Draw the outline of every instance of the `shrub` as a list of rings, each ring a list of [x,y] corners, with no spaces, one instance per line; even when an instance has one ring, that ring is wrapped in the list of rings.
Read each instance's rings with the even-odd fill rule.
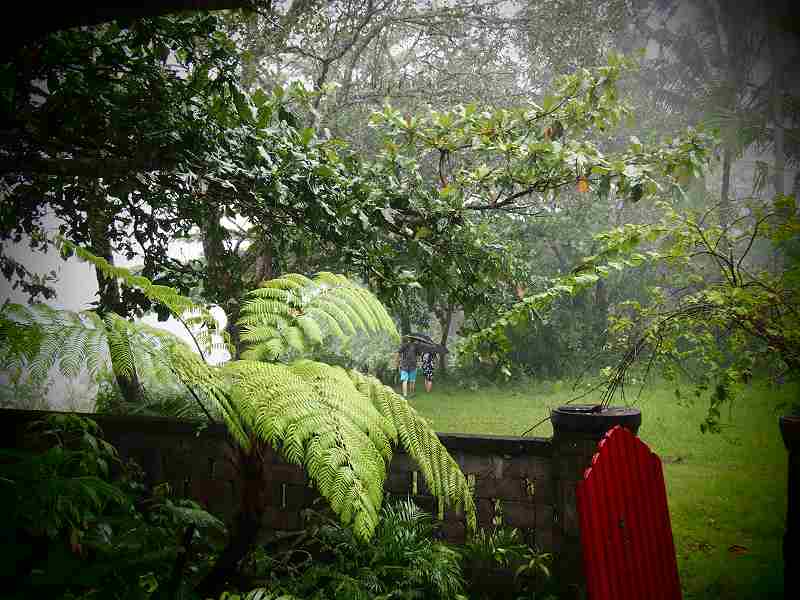
[[[156,592],[175,597],[182,584],[189,553],[196,559],[188,568],[189,574],[213,550],[200,532],[224,528],[221,522],[189,500],[170,500],[167,487],[163,486],[149,493],[142,482],[142,471],[133,463],[121,464],[115,449],[101,438],[100,429],[93,420],[60,413],[30,424],[26,449],[0,449],[0,507],[5,517],[0,525],[0,545],[5,559],[2,563],[7,584],[2,588],[9,598],[49,597],[94,598],[149,598]],[[112,481],[111,471],[117,471],[119,476]]]
[[[267,588],[274,593],[284,593],[311,600],[327,598],[348,599],[399,598],[452,599],[462,597],[463,581],[458,552],[448,544],[434,540],[434,525],[430,516],[408,499],[382,506],[380,523],[371,542],[365,542],[354,535],[351,529],[343,526],[328,513],[307,510],[307,528],[300,536],[278,551],[272,550],[268,556],[261,550],[251,559],[260,575],[268,574],[270,582]]]

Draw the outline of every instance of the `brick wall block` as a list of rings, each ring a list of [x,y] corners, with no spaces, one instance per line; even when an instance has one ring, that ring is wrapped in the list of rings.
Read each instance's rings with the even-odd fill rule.
[[[492,477],[480,477],[476,479],[475,492],[475,496],[479,498],[501,498],[505,500],[524,500],[529,498],[525,481],[521,479],[512,479],[505,477],[501,479],[496,479]]]
[[[503,500],[501,506],[503,523],[507,526],[522,529],[533,529],[536,525],[536,505],[532,502],[525,502],[509,501]]]

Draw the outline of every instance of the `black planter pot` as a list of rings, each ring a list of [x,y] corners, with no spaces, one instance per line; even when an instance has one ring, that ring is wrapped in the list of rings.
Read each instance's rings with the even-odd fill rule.
[[[641,412],[638,408],[622,407],[608,407],[604,409],[598,409],[596,405],[563,405],[551,411],[551,420],[555,436],[561,433],[586,434],[600,437],[607,431],[617,425],[623,426],[636,435],[641,424],[642,419]]]
[[[789,451],[796,450],[800,450],[800,415],[787,415],[779,417],[779,425],[785,446]]]

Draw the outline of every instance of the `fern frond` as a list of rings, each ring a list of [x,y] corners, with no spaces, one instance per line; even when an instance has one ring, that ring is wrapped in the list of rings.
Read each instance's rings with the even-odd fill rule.
[[[303,329],[295,326],[285,328],[281,332],[281,336],[287,348],[291,348],[301,354],[305,352],[307,348]]]
[[[262,360],[271,362],[276,360],[285,353],[286,347],[282,338],[278,336],[256,344],[245,349],[242,353],[242,358],[246,360]]]
[[[39,353],[43,337],[43,332],[41,328],[31,323],[21,323],[16,313],[16,309],[20,305],[6,305],[0,311],[0,368],[7,371],[20,371],[36,357]]]
[[[303,337],[309,341],[311,345],[317,345],[323,342],[324,337],[322,329],[315,319],[307,314],[296,317],[295,326],[301,330]]]
[[[147,298],[168,308],[173,315],[180,320],[188,318],[208,329],[221,334],[217,321],[206,307],[179,293],[172,287],[155,284],[145,277],[139,275],[135,275],[128,269],[116,266],[63,238],[59,238],[58,243],[62,248],[75,253],[80,259],[90,263],[108,278],[117,280],[128,287],[140,290]]]
[[[220,531],[224,531],[225,527],[224,523],[208,512],[196,506],[188,505],[190,501],[183,501],[184,505],[180,503],[169,502],[160,506],[161,511],[168,513],[175,520],[184,525],[193,525],[196,527],[204,529],[215,529]]]
[[[263,282],[260,287],[265,288],[274,288],[288,290],[298,290],[310,287],[313,283],[311,279],[303,275],[294,273],[290,273],[278,278],[277,278]]]
[[[395,432],[364,394],[359,392],[343,369],[307,360],[296,361],[288,365],[243,361],[226,364],[223,369],[234,379],[232,397],[246,424],[254,436],[272,445],[290,462],[304,466],[310,478],[344,523],[352,523],[355,533],[365,539],[370,537],[378,522],[378,514],[383,498],[382,489]]]
[[[129,378],[133,378],[136,374],[135,361],[130,339],[131,332],[128,321],[113,313],[110,313],[104,317],[107,328],[107,341],[111,358],[111,364],[116,374]]]
[[[428,422],[411,407],[406,400],[373,377],[366,376],[356,371],[349,371],[349,375],[358,389],[369,397],[381,415],[391,422],[396,428],[400,442],[405,451],[418,465],[428,487],[433,494],[445,502],[445,506],[464,506],[468,529],[473,532],[476,527],[475,504],[469,485],[458,465],[449,454]]]
[[[309,317],[315,320],[318,324],[322,333],[323,337],[331,337],[335,339],[347,339],[348,336],[342,328],[337,319],[328,312],[319,307],[311,306],[305,310],[305,316]]]
[[[380,302],[367,290],[356,285],[341,275],[323,272],[312,280],[302,275],[290,274],[262,283],[262,287],[249,293],[243,306],[239,323],[243,331],[242,340],[249,344],[249,349],[242,355],[251,360],[277,360],[290,351],[303,355],[316,347],[336,341],[344,347],[348,339],[360,332],[386,333],[395,340],[399,338],[394,323]]]
[[[212,416],[220,418],[224,422],[235,441],[246,451],[250,446],[249,428],[241,412],[231,396],[231,386],[225,368],[208,365],[195,353],[187,345],[177,345],[168,353],[171,367],[177,378],[200,395],[205,407],[211,412]]]
[[[274,300],[285,303],[289,301],[290,297],[294,295],[288,290],[277,287],[261,287],[254,290],[250,291],[248,295],[255,298]]]
[[[326,322],[334,321],[339,330],[343,332],[345,338],[353,336],[356,332],[356,328],[347,312],[333,299],[325,295],[314,299],[307,310],[307,314],[317,316],[320,312],[328,316],[323,317]]]
[[[328,272],[319,272],[314,278],[314,282],[317,286],[334,288],[351,285],[350,281],[345,276]]]
[[[193,403],[186,402],[187,392],[178,378],[173,358],[177,354],[187,380],[191,380],[189,364],[203,363],[187,344],[169,332],[143,323],[132,323],[112,313],[102,318],[90,311],[77,313],[59,310],[42,305],[30,306],[7,305],[0,310],[0,327],[12,333],[11,337],[0,338],[0,356],[4,365],[27,370],[28,376],[32,381],[47,381],[50,369],[56,365],[65,376],[74,378],[84,367],[92,377],[109,366],[109,357],[115,373],[128,377],[136,374],[145,388],[156,386],[158,403],[152,403],[147,393],[136,406],[123,406],[129,412],[148,412],[157,404],[174,416],[197,417],[203,412]],[[220,415],[218,398],[214,395],[206,399],[207,386],[200,390],[204,402]],[[162,401],[166,391],[171,399],[165,406]],[[186,358],[186,354],[195,355],[193,359]],[[216,381],[216,376],[208,376]]]
[[[335,305],[346,317],[351,326],[354,333],[357,331],[367,331],[371,330],[369,319],[364,318],[366,313],[360,303],[354,300],[354,296],[350,290],[338,288],[328,292],[324,296],[327,306]]]
[[[107,362],[106,325],[94,313],[57,310],[45,305],[26,306],[7,304],[0,311],[0,329],[8,334],[0,338],[0,354],[4,366],[27,370],[31,381],[46,381],[50,371],[56,364],[65,377],[75,377],[85,365],[91,375]]]
[[[255,344],[264,343],[271,339],[281,336],[278,328],[274,326],[266,324],[262,324],[257,326],[251,326],[243,327],[240,333],[240,340],[249,344]]]

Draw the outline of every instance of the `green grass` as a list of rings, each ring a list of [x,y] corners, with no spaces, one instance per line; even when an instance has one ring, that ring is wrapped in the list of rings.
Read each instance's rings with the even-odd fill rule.
[[[647,389],[635,403],[642,410],[643,420],[639,435],[663,460],[677,558],[685,599],[706,598],[766,599],[783,597],[783,568],[781,547],[786,511],[787,454],[783,446],[777,422],[778,405],[796,400],[798,389],[787,385],[778,390],[755,384],[743,389],[730,414],[725,409],[723,434],[702,434],[698,428],[705,416],[706,402],[678,403],[673,392],[664,385]],[[462,387],[437,384],[430,395],[419,388],[413,403],[438,431],[503,435],[518,435],[546,416],[549,409],[565,402],[573,395],[565,384],[542,383],[525,387]],[[551,436],[550,422],[546,422],[530,434],[544,437]],[[737,553],[736,546],[745,547]]]

